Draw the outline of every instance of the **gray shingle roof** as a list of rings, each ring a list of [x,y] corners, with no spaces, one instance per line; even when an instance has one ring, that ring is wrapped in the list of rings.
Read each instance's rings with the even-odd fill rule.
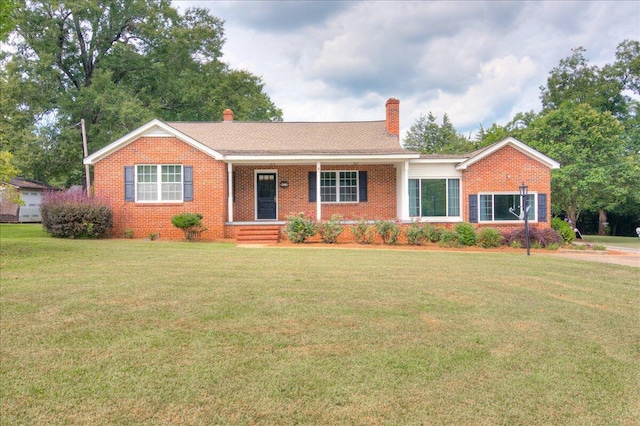
[[[388,135],[385,126],[385,121],[356,122],[254,122],[226,121],[228,122],[168,122],[167,125],[223,155],[364,155],[411,154],[412,152],[401,147],[397,137]]]

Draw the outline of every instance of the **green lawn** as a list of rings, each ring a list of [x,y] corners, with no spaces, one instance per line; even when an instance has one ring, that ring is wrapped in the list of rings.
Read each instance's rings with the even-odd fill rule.
[[[241,248],[230,244],[129,240],[64,240],[48,238],[38,226],[0,225],[0,417],[2,424],[254,424],[476,424],[636,424],[640,415],[640,268],[568,260],[549,254],[415,251],[318,248]]]
[[[640,238],[636,237],[628,237],[606,236],[589,235],[585,235],[583,242],[590,243],[607,246],[622,247],[640,249]],[[579,242],[581,240],[576,240]]]

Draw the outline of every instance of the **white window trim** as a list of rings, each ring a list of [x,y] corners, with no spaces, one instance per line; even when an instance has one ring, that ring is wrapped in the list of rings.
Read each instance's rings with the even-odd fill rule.
[[[424,177],[416,176],[412,176],[407,179],[407,199],[408,213],[410,211],[409,200],[410,202],[409,189],[409,180],[446,180],[446,191],[447,195],[446,200],[446,209],[448,214],[449,204],[449,192],[448,180],[457,179],[458,183],[459,215],[453,216],[412,216],[409,214],[410,219],[420,222],[439,222],[443,223],[452,222],[462,222],[463,205],[462,194],[463,194],[462,179],[460,176],[442,176],[438,177],[430,176]],[[421,192],[421,184],[420,182],[420,194]],[[421,212],[421,204],[419,209]]]
[[[322,170],[320,176],[320,199],[322,195],[322,173],[336,173],[335,181],[336,179],[336,201],[325,201],[321,200],[321,204],[356,204],[360,202],[360,178],[358,170]],[[356,201],[340,201],[340,178],[339,174],[343,172],[355,173],[356,179]]]
[[[134,170],[134,180],[135,202],[143,204],[159,204],[184,203],[184,166],[181,164],[136,164]],[[153,166],[157,167],[157,177],[158,179],[156,183],[157,187],[157,192],[159,199],[153,200],[139,200],[138,195],[138,166]],[[164,200],[160,199],[162,195],[162,166],[176,166],[180,167],[181,181],[180,183],[182,187],[181,194],[181,198],[178,200]]]
[[[481,204],[480,197],[485,195],[489,195],[493,196],[498,195],[515,195],[520,196],[520,193],[511,191],[512,192],[479,192],[477,195],[477,210],[478,223],[484,223],[503,224],[524,223],[524,219],[506,220],[481,220]],[[530,207],[534,210],[533,217],[534,218],[528,219],[528,223],[538,223],[538,192],[528,192],[527,196],[528,195],[533,196],[534,201],[534,205]],[[495,211],[493,210],[495,203],[492,203],[492,216],[495,216]],[[523,204],[521,199],[520,203]]]

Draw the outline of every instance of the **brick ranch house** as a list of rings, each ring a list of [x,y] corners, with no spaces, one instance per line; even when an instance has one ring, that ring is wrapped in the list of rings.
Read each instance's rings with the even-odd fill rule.
[[[399,141],[399,101],[393,98],[386,101],[386,120],[366,122],[234,122],[232,110],[225,110],[223,122],[167,122],[153,120],[84,159],[84,163],[94,167],[94,194],[111,202],[114,214],[114,236],[122,236],[127,229],[133,230],[136,238],[159,232],[162,238],[183,238],[181,231],[173,227],[170,220],[173,215],[186,212],[202,213],[207,230],[201,237],[205,239],[250,239],[249,235],[273,232],[276,236],[290,214],[309,211],[319,220],[327,220],[336,213],[348,219],[397,219],[407,223],[418,220],[439,224],[469,222],[482,226],[504,227],[523,226],[523,222],[508,211],[511,206],[519,213],[521,202],[518,188],[524,181],[529,187],[529,220],[532,226],[548,227],[550,216],[550,173],[558,163],[514,138],[508,138],[467,155],[424,155],[402,148]]]

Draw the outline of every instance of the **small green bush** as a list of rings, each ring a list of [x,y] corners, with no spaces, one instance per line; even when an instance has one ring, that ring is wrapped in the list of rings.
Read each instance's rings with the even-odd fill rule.
[[[408,244],[413,245],[422,245],[427,239],[427,234],[425,226],[417,222],[413,222],[410,227],[407,228],[406,232],[406,236]]]
[[[465,246],[474,246],[476,243],[476,231],[474,226],[468,223],[460,223],[455,226],[455,232],[458,234],[460,243]]]
[[[461,246],[460,237],[458,233],[446,229],[441,232],[441,238],[438,244],[441,247],[456,248]]]
[[[401,229],[397,221],[393,220],[380,220],[374,222],[374,227],[377,233],[381,238],[384,244],[397,244],[399,235],[401,234]]]
[[[351,232],[357,244],[372,244],[374,240],[374,229],[372,225],[365,219],[363,218],[358,220],[355,224],[350,227]]]
[[[330,220],[320,224],[317,226],[317,230],[323,242],[330,244],[337,242],[338,238],[344,231],[343,218],[341,215],[333,215]]]
[[[426,228],[426,234],[427,238],[430,242],[435,243],[439,242],[441,240],[444,229],[433,225],[428,225]]]
[[[564,244],[570,244],[574,241],[575,237],[575,233],[571,225],[566,221],[560,218],[556,217],[551,220],[551,227],[559,233],[562,237]]]
[[[289,240],[290,241],[297,244],[305,242],[309,238],[317,234],[317,226],[312,217],[303,213],[291,214],[287,219],[287,223],[284,229],[284,232]]]
[[[504,238],[500,231],[494,228],[482,228],[478,233],[476,239],[476,244],[483,248],[493,248],[498,247],[503,243]]]
[[[201,233],[208,229],[202,224],[203,215],[199,213],[183,213],[173,216],[171,219],[171,223],[177,228],[181,229],[184,232],[186,240],[191,241],[200,236]]]
[[[134,236],[134,231],[130,228],[126,228],[124,232],[124,237],[130,239],[132,239]]]
[[[113,216],[111,208],[106,202],[90,197],[83,191],[52,191],[43,193],[42,202],[40,208],[43,226],[46,232],[54,237],[65,238],[98,238],[108,236],[113,226]]]

